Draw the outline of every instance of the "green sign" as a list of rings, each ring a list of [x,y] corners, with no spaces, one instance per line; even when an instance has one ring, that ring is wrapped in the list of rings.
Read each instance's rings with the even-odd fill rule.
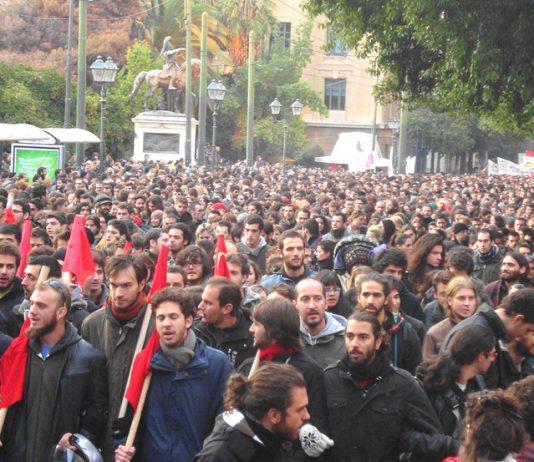
[[[23,173],[27,174],[31,182],[39,167],[46,167],[48,172],[47,175],[50,179],[54,179],[55,170],[62,167],[63,146],[53,145],[12,144],[12,171],[19,173]]]

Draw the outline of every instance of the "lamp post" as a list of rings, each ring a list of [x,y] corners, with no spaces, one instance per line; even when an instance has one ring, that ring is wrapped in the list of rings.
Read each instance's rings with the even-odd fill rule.
[[[397,145],[398,137],[400,126],[400,120],[396,117],[391,117],[388,121],[388,127],[392,132],[392,153],[391,158],[394,169],[398,171],[400,167],[400,162],[399,157],[397,151]]]
[[[288,124],[287,117],[288,116],[284,115],[283,126],[283,156],[282,161],[283,169],[285,169],[285,163],[287,142]],[[282,105],[276,97],[270,105],[269,104],[273,118],[277,119],[282,109]],[[290,107],[294,116],[296,117],[300,115],[303,107],[302,103],[297,99]]]
[[[212,102],[213,114],[212,137],[212,151],[211,162],[212,168],[215,167],[215,157],[216,149],[215,145],[216,141],[217,119],[218,115],[219,115],[220,105],[224,98],[225,94],[227,90],[221,81],[217,82],[214,78],[211,83],[207,86],[208,98]]]
[[[106,98],[109,87],[114,83],[118,69],[117,65],[113,61],[111,57],[108,57],[105,63],[100,55],[97,58],[90,67],[93,77],[94,82],[100,85],[101,89],[100,96],[101,94],[100,103],[100,130],[99,134],[100,138],[100,151],[99,155],[100,159],[100,168],[103,169],[105,157],[104,134],[105,112]]]

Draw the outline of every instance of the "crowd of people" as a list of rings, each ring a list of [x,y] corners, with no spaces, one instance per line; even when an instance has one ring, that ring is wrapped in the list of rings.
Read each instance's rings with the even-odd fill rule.
[[[357,173],[296,167],[286,170],[263,161],[250,169],[241,163],[213,168],[148,161],[119,160],[100,167],[97,159],[50,173],[42,166],[31,179],[23,174],[4,175],[0,197],[0,371],[6,371],[13,338],[29,338],[22,400],[9,406],[1,437],[0,462],[45,462],[81,448],[75,441],[83,436],[100,450],[105,462],[332,461],[336,462],[451,461],[534,461],[534,180],[522,177],[428,175],[392,176],[379,172]],[[62,271],[75,215],[83,215],[95,269],[84,281],[63,282]],[[157,343],[147,361],[150,377],[144,402],[127,399],[133,385],[132,370],[154,337]],[[163,245],[168,249],[166,287],[147,300]],[[32,220],[31,249],[21,269],[21,243],[23,224]],[[226,245],[227,278],[213,273],[221,240]],[[143,412],[134,441],[126,441],[139,404]],[[4,223],[9,208],[17,223]]]

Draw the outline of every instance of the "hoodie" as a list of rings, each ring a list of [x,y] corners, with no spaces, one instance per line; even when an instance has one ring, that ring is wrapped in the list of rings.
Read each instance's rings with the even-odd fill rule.
[[[245,255],[251,260],[257,263],[262,273],[265,274],[266,264],[266,257],[267,253],[271,248],[267,243],[264,237],[260,237],[260,240],[258,244],[255,248],[250,248],[245,242],[245,238],[243,238],[241,242],[237,244],[237,251]]]
[[[345,353],[344,331],[347,321],[343,317],[329,312],[325,312],[326,326],[321,332],[316,335],[311,335],[305,328],[301,321],[300,332],[300,336],[304,344],[304,352],[315,360],[319,365],[323,369],[341,359]]]

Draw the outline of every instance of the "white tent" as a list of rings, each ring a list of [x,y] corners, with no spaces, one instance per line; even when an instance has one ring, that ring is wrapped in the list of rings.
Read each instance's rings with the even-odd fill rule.
[[[330,156],[316,157],[314,161],[318,162],[332,164],[341,164],[348,165],[349,171],[356,172],[362,172],[371,169],[384,167],[391,168],[391,159],[383,158],[378,143],[375,143],[375,150],[372,149],[372,134],[364,132],[345,132],[338,135],[338,139],[334,147]]]
[[[41,129],[33,125],[27,124],[14,124],[0,123],[0,141],[30,141],[46,139],[50,136]]]

